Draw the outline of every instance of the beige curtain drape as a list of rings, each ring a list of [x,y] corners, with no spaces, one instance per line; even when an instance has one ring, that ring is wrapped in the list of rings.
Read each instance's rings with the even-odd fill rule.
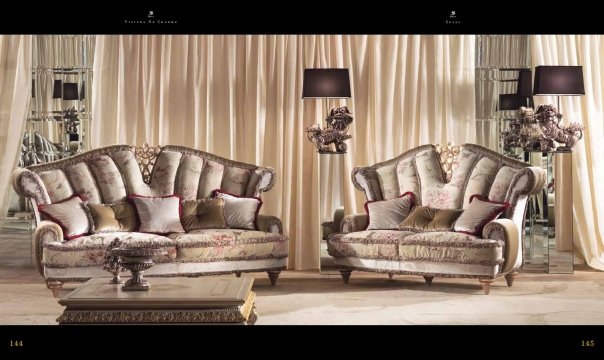
[[[32,39],[31,35],[0,35],[0,175],[0,217],[5,216],[7,205],[7,196],[10,183],[10,176],[17,163],[18,155],[20,154],[31,92],[31,45]]]
[[[571,227],[574,231],[574,247],[584,258],[589,266],[600,270],[604,270],[604,196],[604,166],[601,160],[604,149],[604,85],[602,81],[604,74],[604,37],[600,35],[537,35],[532,38],[533,65],[583,65],[585,96],[561,96],[560,112],[564,115],[563,122],[576,121],[581,122],[585,128],[583,139],[576,144],[572,156],[572,163],[558,162],[558,170],[555,176],[556,198],[556,216],[557,246],[563,246],[564,239],[560,238],[558,229],[568,232]],[[556,97],[536,97],[535,104],[556,104]],[[572,177],[572,190],[569,178],[560,175],[568,169]],[[572,201],[572,214],[569,206],[564,206],[565,201]],[[571,235],[562,234],[567,238]]]
[[[474,36],[401,36],[303,35],[217,36],[97,36],[95,52],[93,95],[93,147],[117,143],[182,144],[237,160],[275,167],[278,176],[275,188],[265,195],[264,213],[277,215],[283,220],[285,231],[291,240],[290,266],[297,269],[318,268],[320,208],[327,215],[344,201],[348,213],[362,210],[363,196],[353,188],[349,175],[353,167],[391,158],[410,148],[424,143],[473,142],[475,138],[474,111]],[[354,119],[348,154],[338,159],[318,156],[302,129],[324,117],[323,103],[318,100],[301,100],[303,69],[308,67],[345,67],[350,69],[352,99],[331,101],[331,106],[346,104],[353,113]]]

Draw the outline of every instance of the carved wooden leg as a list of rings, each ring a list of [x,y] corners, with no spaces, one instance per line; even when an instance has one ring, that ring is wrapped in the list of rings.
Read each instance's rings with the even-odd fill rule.
[[[53,296],[53,297],[58,298],[60,293],[60,291],[63,285],[63,282],[56,280],[47,280],[46,282],[47,288],[52,290]]]
[[[281,271],[279,270],[271,270],[267,271],[272,287],[273,286],[275,286]]]
[[[343,280],[346,285],[349,281],[351,274],[352,270],[340,270],[340,273]]]
[[[241,277],[242,272],[240,271],[235,271],[236,278],[237,277]]]
[[[392,272],[390,272],[388,273],[389,279],[393,279],[394,275],[394,273]]]
[[[514,271],[505,275],[505,277],[508,287],[511,287],[513,284],[514,280],[517,276],[518,274],[518,272]]]
[[[425,280],[428,285],[429,286],[431,287],[432,286],[433,276],[423,276]]]
[[[494,279],[479,279],[479,280],[481,284],[485,295],[489,295],[490,289],[491,284],[494,282]]]

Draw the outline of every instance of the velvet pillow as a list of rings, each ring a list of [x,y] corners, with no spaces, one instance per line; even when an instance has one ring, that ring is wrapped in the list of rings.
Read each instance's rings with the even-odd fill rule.
[[[215,190],[213,195],[217,198],[221,198],[225,200],[224,210],[224,214],[226,221],[227,227],[230,228],[253,230],[257,229],[256,221],[260,208],[262,205],[262,200],[255,197],[241,197],[226,193],[219,190]]]
[[[389,230],[398,229],[401,222],[407,218],[414,203],[414,194],[411,192],[407,192],[397,198],[380,201],[369,201],[365,203],[365,209],[368,216],[368,225],[366,230]]]
[[[479,194],[471,195],[470,203],[463,213],[459,217],[455,223],[454,228],[455,232],[460,232],[472,235],[480,236],[485,225],[496,218],[509,207],[509,203],[505,202],[504,203],[494,202],[481,198]]]
[[[42,204],[38,205],[38,209],[43,215],[43,217],[56,223],[62,228],[65,241],[66,240],[70,240],[89,234],[89,221],[85,211],[82,207],[83,202],[80,197],[75,196],[61,202],[52,204]]]
[[[93,234],[111,232],[132,232],[137,230],[137,217],[134,207],[129,202],[122,202],[108,205],[102,204],[96,204],[84,203],[83,206],[89,217],[90,225],[90,232]]]
[[[224,211],[225,205],[225,200],[222,198],[190,200],[183,202],[183,210],[181,222],[184,228],[188,232],[194,230],[211,228],[216,229],[222,229],[227,227]]]
[[[140,225],[139,232],[161,234],[180,233],[185,232],[181,224],[180,219],[182,211],[182,203],[180,197],[173,195],[158,197],[148,197],[136,195],[130,195],[129,200],[133,203],[137,213],[138,220]]]
[[[455,222],[462,213],[463,209],[438,209],[425,206],[419,206],[414,208],[407,218],[400,224],[399,229],[402,230],[418,232],[443,231],[451,231]]]

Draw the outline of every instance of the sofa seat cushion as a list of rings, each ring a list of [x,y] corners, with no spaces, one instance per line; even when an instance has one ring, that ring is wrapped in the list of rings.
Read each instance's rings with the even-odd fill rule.
[[[328,251],[331,256],[338,257],[355,257],[359,258],[404,261],[419,261],[446,262],[466,264],[497,265],[503,263],[503,241],[483,239],[467,234],[451,232],[433,232],[415,233],[404,231],[380,230],[378,231],[363,231],[344,234],[332,234],[328,240]]]
[[[367,230],[363,231],[355,232],[345,234],[337,233],[330,235],[328,239],[328,253],[334,257],[356,257],[370,259],[378,259],[399,260],[398,251],[399,243],[408,236],[414,234],[413,232],[394,230]]]
[[[168,236],[176,242],[178,262],[205,262],[224,261],[253,260],[279,258],[284,258],[288,256],[288,250],[289,242],[286,236],[279,234],[248,230],[234,229],[202,229],[183,234],[176,233]]]
[[[427,232],[423,233],[419,233],[408,236],[399,243],[398,249],[400,260],[404,261],[423,260],[427,261],[461,263],[465,264],[498,265],[503,263],[503,241],[499,240],[495,240],[481,239],[475,236],[462,233],[450,232]]]
[[[44,245],[43,254],[43,262],[46,267],[58,268],[77,267],[95,266],[102,265],[107,248],[114,239],[118,238],[125,244],[130,247],[153,248],[163,248],[168,251],[168,255],[157,256],[154,261],[158,263],[175,261],[177,252],[174,241],[164,236],[152,234],[131,232],[114,232],[112,233],[104,233],[81,237],[67,242],[49,242]]]

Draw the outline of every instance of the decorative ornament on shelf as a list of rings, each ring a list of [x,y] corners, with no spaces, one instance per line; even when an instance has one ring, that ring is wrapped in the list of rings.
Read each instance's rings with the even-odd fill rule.
[[[121,284],[125,282],[120,278],[120,273],[126,270],[122,265],[121,259],[119,256],[111,255],[110,250],[116,249],[122,247],[122,242],[119,238],[115,238],[110,244],[107,249],[107,252],[105,256],[103,265],[103,269],[110,272],[114,277],[108,282],[111,284]]]
[[[63,116],[65,123],[65,130],[66,134],[78,134],[78,129],[79,121],[77,113],[77,110],[73,107],[69,107],[69,108],[63,111]]]
[[[344,141],[352,138],[352,135],[348,134],[348,126],[352,123],[353,119],[350,112],[346,106],[336,108],[332,108],[329,113],[326,119],[327,126],[324,130],[317,124],[311,125],[304,130],[307,134],[307,138],[315,145],[319,153],[325,154],[334,153],[346,153],[347,149],[347,146]],[[334,144],[335,150],[332,149],[331,144]]]

